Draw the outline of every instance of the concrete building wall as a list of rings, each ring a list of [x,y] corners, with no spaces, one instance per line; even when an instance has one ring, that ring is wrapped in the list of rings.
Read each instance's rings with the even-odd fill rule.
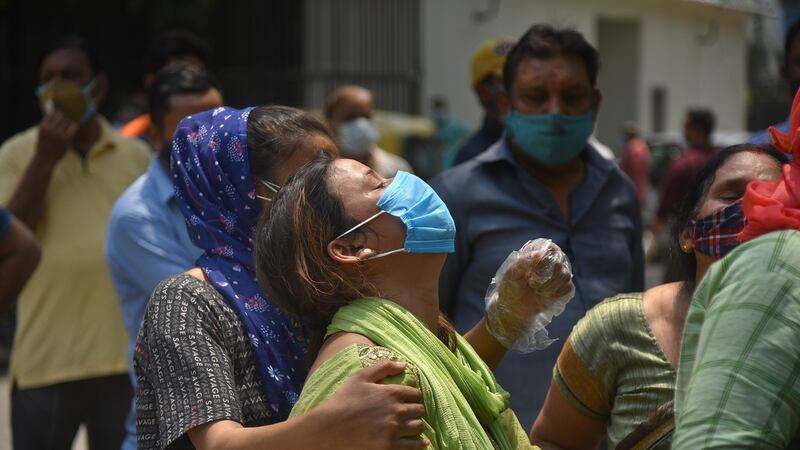
[[[639,62],[634,85],[628,87],[637,104],[628,118],[638,120],[645,132],[653,131],[653,91],[660,88],[664,96],[663,127],[667,130],[680,129],[686,108],[697,106],[708,106],[718,115],[718,129],[740,130],[745,127],[746,95],[746,70],[745,13],[688,0],[501,0],[496,16],[484,22],[476,22],[472,13],[487,8],[486,0],[423,0],[421,9],[423,78],[420,101],[427,106],[432,95],[443,95],[449,99],[452,112],[471,126],[477,126],[481,116],[480,108],[469,84],[469,63],[473,50],[485,40],[502,34],[519,38],[531,24],[541,22],[572,27],[583,33],[593,45],[598,45],[599,23],[622,20],[636,23],[640,40],[637,57],[629,59]],[[620,124],[603,122],[603,109],[614,110],[615,98],[606,96],[600,113],[598,135],[607,140],[615,136]],[[626,79],[603,79],[601,67],[601,82],[606,85],[631,82]],[[615,111],[613,117],[621,117],[625,111]],[[604,49],[600,48],[601,66]],[[620,60],[612,55],[607,60]]]

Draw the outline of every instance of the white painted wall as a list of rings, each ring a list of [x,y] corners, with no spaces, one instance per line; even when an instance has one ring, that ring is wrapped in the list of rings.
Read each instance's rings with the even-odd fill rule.
[[[501,0],[497,17],[483,23],[474,22],[471,13],[486,7],[487,0],[423,0],[421,9],[423,78],[421,94],[423,105],[428,106],[431,96],[439,94],[449,98],[452,113],[471,126],[478,126],[482,113],[469,84],[469,66],[472,53],[484,40],[501,35],[520,37],[531,24],[541,22],[572,27],[583,33],[590,42],[596,43],[597,17],[636,19],[640,21],[641,45],[639,85],[630,87],[638,92],[638,119],[646,133],[650,131],[651,87],[664,86],[668,90],[666,129],[680,129],[686,108],[697,106],[709,106],[717,115],[719,129],[743,129],[745,125],[746,93],[746,72],[745,13],[685,0]],[[703,44],[697,37],[707,33],[712,21],[719,25],[716,40]],[[604,98],[605,103],[613,102],[614,98]]]

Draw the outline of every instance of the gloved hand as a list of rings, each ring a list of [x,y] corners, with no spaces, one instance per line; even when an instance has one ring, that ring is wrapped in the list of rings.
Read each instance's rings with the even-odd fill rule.
[[[528,242],[519,250],[511,253],[498,270],[490,285],[486,295],[487,326],[490,333],[508,349],[524,353],[544,349],[555,341],[549,338],[545,328],[551,321],[553,317],[562,313],[567,303],[574,296],[575,288],[572,279],[571,267],[567,257],[560,248],[549,239],[538,239]]]

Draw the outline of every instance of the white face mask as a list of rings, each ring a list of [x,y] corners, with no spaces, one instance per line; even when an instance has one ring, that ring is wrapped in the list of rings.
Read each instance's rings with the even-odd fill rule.
[[[372,120],[362,117],[342,123],[340,126],[339,133],[339,143],[343,151],[348,154],[355,156],[365,156],[373,149],[378,139],[379,135],[378,131]]]
[[[268,181],[260,180],[260,181],[263,185],[274,193],[278,193],[276,192],[282,187],[274,183],[272,183]],[[270,198],[264,197],[265,196],[256,195],[257,198],[270,202],[274,201]]]

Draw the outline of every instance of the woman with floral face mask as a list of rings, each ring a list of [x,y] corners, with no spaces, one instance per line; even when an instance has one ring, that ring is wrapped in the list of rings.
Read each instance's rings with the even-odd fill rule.
[[[792,157],[791,163],[783,165],[780,178],[776,181],[762,180],[749,183],[742,201],[742,207],[747,224],[738,236],[740,245],[720,262],[712,266],[695,293],[688,311],[680,349],[681,361],[676,382],[675,405],[675,431],[673,449],[720,449],[724,448],[773,449],[798,449],[800,445],[800,329],[800,95],[796,94],[790,115],[788,134],[770,126],[769,133],[774,146]]]
[[[260,283],[270,294],[278,306],[306,318],[315,338],[310,349],[316,360],[292,416],[301,415],[329,397],[338,386],[363,367],[383,359],[402,360],[409,364],[404,373],[389,382],[420,387],[425,407],[420,440],[430,448],[499,449],[524,449],[532,446],[508,405],[508,394],[497,385],[490,370],[466,340],[455,333],[439,311],[438,280],[447,253],[454,250],[455,226],[445,204],[423,180],[402,171],[392,180],[383,179],[366,166],[354,160],[334,160],[323,155],[296,173],[277,195],[269,218],[257,233],[256,262]],[[535,255],[530,267],[534,273],[548,272],[540,281],[526,284],[535,287],[539,299],[559,298],[572,293],[571,273],[564,254],[549,241],[534,241],[519,253]],[[518,315],[505,305],[498,316],[500,324],[514,323]],[[500,276],[501,303],[505,303],[515,289],[506,287],[506,276]],[[489,305],[490,329],[498,330]]]
[[[745,225],[741,200],[748,182],[755,180],[773,180],[779,176],[786,157],[769,146],[737,145],[722,150],[699,173],[684,203],[676,228],[676,238],[684,271],[684,281],[657,286],[643,293],[622,294],[598,304],[576,325],[559,356],[546,402],[531,431],[531,436],[545,448],[595,449],[605,437],[610,448],[632,448],[633,444],[648,442],[643,448],[668,447],[672,429],[672,405],[681,336],[686,315],[695,288],[713,262],[723,257],[737,245],[737,234]],[[649,418],[649,423],[639,426]]]

